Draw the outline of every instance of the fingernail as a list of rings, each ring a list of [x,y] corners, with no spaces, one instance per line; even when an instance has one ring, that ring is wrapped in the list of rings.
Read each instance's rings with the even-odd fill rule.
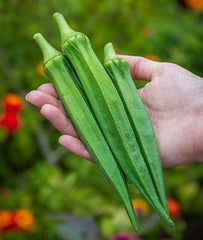
[[[29,92],[27,95],[26,93],[25,100],[29,102],[28,98]]]

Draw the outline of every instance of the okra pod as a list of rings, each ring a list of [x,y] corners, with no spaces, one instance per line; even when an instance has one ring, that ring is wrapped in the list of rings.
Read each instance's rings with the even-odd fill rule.
[[[151,175],[158,194],[161,201],[167,212],[168,209],[165,192],[163,178],[162,170],[159,153],[153,128],[150,119],[143,103],[141,99],[134,83],[131,77],[129,65],[127,61],[118,57],[115,52],[111,43],[107,43],[104,48],[104,65],[121,97],[123,103],[129,118],[138,143],[145,161],[147,165]]]

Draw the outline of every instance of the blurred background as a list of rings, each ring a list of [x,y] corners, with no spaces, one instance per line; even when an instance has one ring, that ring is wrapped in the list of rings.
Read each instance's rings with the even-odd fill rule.
[[[60,49],[60,37],[56,26],[52,18],[52,14],[57,11],[63,14],[73,28],[83,32],[88,35],[99,58],[103,61],[103,47],[106,42],[112,41],[118,53],[143,56],[158,61],[170,61],[180,65],[203,77],[203,0],[119,0],[99,0],[48,0],[0,0],[0,153],[0,240],[36,239],[92,240],[106,239],[117,240],[152,239],[203,239],[203,164],[197,164],[169,169],[164,169],[164,176],[170,214],[176,224],[176,228],[171,230],[164,225],[135,190],[131,187],[134,208],[141,226],[141,230],[139,234],[134,233],[124,210],[113,191],[101,174],[94,165],[72,154],[58,145],[57,141],[60,134],[40,115],[39,110],[24,101],[25,94],[32,89],[36,89],[42,83],[49,82],[43,71],[41,51],[32,39],[33,33],[42,32],[50,42]],[[137,83],[139,87],[145,82]]]

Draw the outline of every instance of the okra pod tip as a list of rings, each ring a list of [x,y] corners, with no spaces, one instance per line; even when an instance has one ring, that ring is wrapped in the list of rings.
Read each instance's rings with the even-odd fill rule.
[[[70,36],[76,33],[68,24],[63,15],[59,13],[55,13],[54,12],[53,17],[59,29],[59,31],[61,35],[62,42],[66,41]]]
[[[44,60],[44,63],[48,62],[51,59],[61,54],[58,50],[57,50],[45,39],[41,33],[36,33],[33,37],[34,40],[36,41],[40,48],[42,52]]]
[[[113,45],[110,41],[109,43],[107,43],[104,47],[104,62],[107,62],[115,58],[119,58],[118,57],[114,50]]]

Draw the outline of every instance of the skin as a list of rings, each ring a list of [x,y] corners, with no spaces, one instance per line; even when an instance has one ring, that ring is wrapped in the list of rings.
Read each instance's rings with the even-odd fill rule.
[[[175,64],[169,63],[162,63],[149,60],[145,58],[120,55],[120,57],[128,61],[130,66],[132,77],[135,79],[140,79],[148,81],[144,88],[139,90],[140,95],[144,103],[153,125],[159,149],[163,167],[170,167],[197,162],[203,162],[203,130],[202,126],[203,120],[203,78],[197,76],[183,68]],[[48,83],[42,85],[36,90],[29,92],[26,96],[26,100],[41,109],[41,114],[51,122],[55,128],[59,130],[63,135],[58,139],[59,143],[70,151],[82,157],[92,161],[91,157],[79,139],[70,121],[66,116],[64,109],[52,84]]]

